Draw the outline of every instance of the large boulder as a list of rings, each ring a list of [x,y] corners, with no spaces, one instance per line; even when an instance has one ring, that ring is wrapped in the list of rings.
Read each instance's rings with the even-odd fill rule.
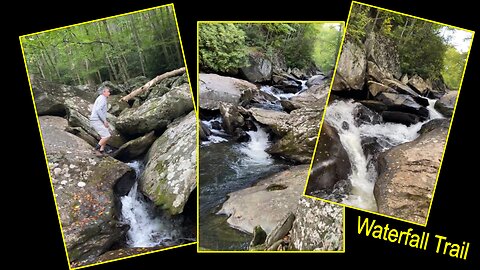
[[[248,55],[249,65],[241,68],[241,70],[245,77],[248,81],[256,83],[263,82],[271,80],[272,74],[273,69],[272,62],[259,52],[253,52]]]
[[[276,135],[282,136],[286,134],[289,130],[288,124],[286,123],[290,116],[289,114],[281,111],[276,111],[253,107],[248,110],[251,114],[254,119],[258,122],[269,127]]]
[[[295,213],[295,219],[290,234],[290,250],[321,250],[326,251],[339,250],[343,250],[343,207],[318,200],[305,198],[301,198]]]
[[[314,85],[318,85],[323,83],[325,81],[326,77],[324,75],[318,74],[320,75],[315,75],[311,77],[307,80],[306,85],[308,87],[310,87]]]
[[[66,99],[73,97],[78,97],[88,101],[92,103],[95,99],[95,93],[91,93],[72,86],[58,84],[46,81],[42,79],[36,78],[31,80],[31,84],[37,113],[39,116],[44,115],[53,115],[62,116],[66,114],[66,108],[64,104]]]
[[[215,74],[203,74],[202,72],[199,76],[200,91],[199,100],[200,108],[203,109],[215,110],[219,109],[219,102],[231,103],[238,106],[242,100],[242,95],[247,91],[253,91],[258,89],[257,86],[247,81]]]
[[[419,95],[419,94],[412,89],[406,85],[405,85],[399,81],[394,79],[386,79],[382,81],[383,84],[388,86],[392,88],[396,91],[401,94],[409,95],[419,104],[423,106],[429,106],[429,104],[428,100]]]
[[[143,193],[149,197],[155,204],[165,210],[172,215],[182,213],[185,205],[191,193],[194,189],[196,185],[196,118],[193,110],[188,115],[173,122],[168,128],[154,143],[147,154],[146,158],[147,162],[143,173],[140,178],[140,187]]]
[[[371,61],[367,61],[367,74],[369,78],[368,79],[373,81],[380,82],[386,78],[386,77],[383,73],[378,66],[378,65]]]
[[[295,109],[306,107],[317,107],[322,108],[325,106],[327,97],[330,88],[330,84],[331,80],[327,79],[321,82],[310,87],[306,90],[297,95],[290,98],[289,103],[290,101]]]
[[[108,99],[108,103],[109,107],[108,112],[112,114],[113,115],[118,117],[122,112],[130,107],[128,103],[126,102],[121,100],[121,97],[122,99],[123,95],[110,95]]]
[[[451,117],[452,116],[455,105],[457,99],[458,91],[450,91],[435,102],[434,108],[440,112],[442,114],[447,117]]]
[[[429,85],[427,81],[423,80],[420,76],[415,74],[415,75],[410,78],[408,82],[408,85],[415,90],[420,94],[424,96],[426,95],[428,91],[432,89],[431,85]]]
[[[411,96],[403,94],[384,92],[382,92],[376,96],[375,99],[382,102],[388,106],[388,110],[395,111],[400,111],[417,115],[424,119],[428,119],[429,115],[428,109],[421,105],[416,102]]]
[[[114,217],[118,214],[114,206],[114,188],[120,181],[126,181],[132,184],[135,178],[133,170],[125,164],[110,157],[100,159],[94,156],[92,149],[85,141],[63,130],[67,127],[67,121],[61,117],[45,116],[39,118],[53,186],[68,253],[71,262],[82,261],[86,263],[91,261],[121,241],[125,230],[116,222]]]
[[[365,82],[367,62],[365,50],[364,46],[355,41],[350,40],[346,39],[344,43],[338,64],[334,81],[332,88],[333,91],[344,90],[362,90]]]
[[[284,123],[288,131],[283,137],[274,143],[271,147],[267,149],[268,153],[279,156],[292,161],[305,164],[310,163],[318,134],[321,118],[323,114],[323,107],[305,107],[291,112],[289,119]]]
[[[124,161],[129,161],[134,159],[140,156],[146,152],[154,142],[157,138],[153,131],[145,135],[137,138],[133,140],[129,141],[120,147],[112,156],[119,160]]]
[[[179,87],[176,87],[164,95],[158,98],[153,98],[148,100],[137,108],[132,108],[125,111],[118,117],[115,124],[117,129],[123,134],[130,136],[135,136],[142,135],[154,130],[164,130],[171,121],[193,110],[193,102],[188,84],[184,84]]]
[[[393,78],[400,79],[401,73],[400,61],[397,48],[395,42],[391,39],[387,37],[377,33],[371,31],[366,39],[365,44],[367,59],[375,63],[383,75],[388,78]]]
[[[430,205],[437,176],[448,131],[448,125],[440,124],[436,128],[427,130],[415,140],[392,148],[380,154],[378,161],[378,165],[379,175],[374,188],[374,194],[378,207],[379,213],[414,222],[421,224],[425,224]],[[441,119],[445,122],[449,119]]]
[[[306,194],[315,195],[318,191],[330,189],[339,181],[347,181],[351,171],[351,164],[347,153],[340,140],[337,130],[331,126],[328,122],[324,121],[318,143],[316,149],[315,155],[306,189]]]
[[[244,117],[240,113],[237,107],[238,106],[233,105],[229,103],[223,103],[223,102],[219,105],[220,113],[222,116],[222,126],[225,131],[230,134],[233,134],[237,127],[242,127],[245,123]]]
[[[252,233],[256,225],[260,225],[265,231],[268,234],[276,227],[277,223],[281,222],[288,213],[295,210],[299,199],[301,196],[308,172],[308,165],[299,165],[291,168],[285,171],[275,174],[260,181],[254,186],[230,193],[228,198],[218,213],[228,215],[227,222],[233,227],[245,232]]]

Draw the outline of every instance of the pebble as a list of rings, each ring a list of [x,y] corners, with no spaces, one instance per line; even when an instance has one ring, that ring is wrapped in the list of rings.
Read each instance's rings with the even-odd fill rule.
[[[55,168],[53,171],[55,175],[61,174],[59,173],[63,170],[59,168]]]
[[[86,183],[81,181],[79,182],[78,182],[77,186],[82,187],[83,187],[87,184]]]
[[[68,183],[68,181],[66,180],[64,180],[60,182],[62,183],[60,184],[64,185]]]
[[[72,164],[70,164],[69,167],[71,169],[73,169],[77,167],[76,165]]]

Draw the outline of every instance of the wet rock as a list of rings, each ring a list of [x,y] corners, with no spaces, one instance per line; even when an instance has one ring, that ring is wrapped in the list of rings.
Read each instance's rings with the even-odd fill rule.
[[[165,210],[172,215],[182,213],[185,205],[191,193],[196,186],[196,176],[195,172],[196,164],[196,123],[194,110],[186,116],[178,119],[170,125],[167,129],[153,144],[146,156],[147,161],[144,172],[140,178],[140,187],[143,193],[153,201],[158,206]]]
[[[149,99],[138,108],[132,108],[125,111],[119,116],[116,122],[116,128],[123,134],[130,136],[136,136],[145,134],[151,131],[159,131],[164,130],[171,121],[193,110],[193,104],[188,84],[185,84],[179,87],[174,88],[162,97]]]
[[[265,56],[258,52],[251,52],[248,57],[249,59],[249,66],[241,68],[242,73],[248,81],[256,83],[259,82],[263,82],[271,80],[273,68],[271,61],[265,57]]]
[[[434,108],[437,110],[442,114],[447,117],[451,117],[453,114],[453,112],[455,105],[457,99],[458,91],[450,91],[435,102]]]
[[[127,142],[120,147],[112,156],[113,157],[122,161],[129,161],[134,159],[144,154],[149,148],[153,144],[157,137],[155,135],[153,131],[143,136]]]
[[[382,116],[377,113],[371,110],[366,106],[362,104],[357,104],[354,109],[353,113],[354,121],[355,119],[355,124],[357,127],[363,124],[368,124],[373,125],[382,123],[383,121]]]
[[[322,128],[317,147],[306,189],[306,194],[311,194],[314,192],[319,190],[332,188],[336,182],[347,179],[351,172],[351,164],[348,155],[341,142],[337,131],[328,122],[324,122]]]
[[[296,207],[303,190],[308,171],[308,165],[300,165],[265,178],[261,180],[254,186],[241,190],[230,193],[228,198],[218,213],[229,216],[227,222],[233,227],[246,232],[250,233],[254,230],[255,226],[261,226],[269,235],[279,222],[283,221],[288,212],[293,211]],[[270,191],[266,189],[272,184],[283,185],[288,188]]]
[[[387,110],[388,108],[388,106],[383,103],[384,102],[373,100],[359,100],[359,104],[360,103],[370,109],[377,112],[381,112]]]
[[[385,111],[381,113],[383,120],[386,122],[390,122],[403,124],[409,126],[416,123],[420,122],[420,117],[414,114],[398,111]]]
[[[392,88],[396,91],[401,94],[409,95],[419,104],[425,107],[429,105],[428,100],[422,97],[416,92],[412,89],[406,85],[402,84],[400,81],[394,80],[385,79],[382,83]]]
[[[294,220],[290,234],[290,241],[289,250],[343,250],[343,207],[318,200],[305,198],[301,198],[295,213],[295,222]]]
[[[258,89],[257,86],[247,81],[229,77],[221,76],[214,74],[206,74],[202,73],[199,75],[200,91],[199,105],[201,109],[215,110],[219,109],[219,102],[231,103],[238,106],[242,100],[242,94],[246,91],[254,91]]]
[[[429,113],[427,109],[421,105],[418,104],[411,96],[403,94],[391,93],[383,92],[379,94],[374,98],[384,103],[384,104],[388,106],[388,110],[395,111],[399,111],[403,112],[417,115],[423,119],[427,119],[429,117]]]
[[[290,116],[287,113],[278,111],[269,110],[258,108],[252,108],[248,110],[256,121],[271,128],[274,133],[278,135],[283,136],[289,129],[286,123]]]
[[[240,113],[238,109],[235,105],[229,103],[225,103],[221,102],[219,105],[220,113],[222,116],[222,126],[225,131],[230,134],[233,134],[237,127],[242,127],[245,123],[244,117]]]
[[[209,136],[211,135],[211,131],[204,123],[200,121],[199,124],[200,125],[199,130],[199,136],[200,140],[205,141],[207,141]]]
[[[375,184],[374,193],[380,213],[421,224],[425,223],[432,197],[432,194],[441,160],[446,138],[448,131],[448,127],[439,125],[441,126],[423,134],[412,142],[408,142],[392,148],[379,156],[378,160],[379,176]]]
[[[123,179],[135,179],[134,171],[125,164],[110,157],[100,158],[95,157],[91,147],[86,142],[64,130],[67,125],[67,120],[58,117],[46,116],[39,119],[52,178],[52,182],[56,199],[61,222],[70,260],[73,263],[81,261],[86,263],[90,262],[109,249],[112,245],[121,241],[125,228],[115,222],[114,216],[119,213],[115,213],[113,189],[117,182]]]
[[[345,39],[345,40],[338,64],[335,77],[332,88],[332,91],[347,90],[359,90],[363,89],[365,81],[367,62],[366,56],[365,49],[363,45],[349,39]]]
[[[267,149],[268,153],[299,163],[305,164],[310,163],[313,152],[318,135],[318,131],[323,113],[323,108],[313,107],[309,108],[305,107],[305,108],[298,109],[291,112],[288,119],[283,126],[287,131],[284,136]]]

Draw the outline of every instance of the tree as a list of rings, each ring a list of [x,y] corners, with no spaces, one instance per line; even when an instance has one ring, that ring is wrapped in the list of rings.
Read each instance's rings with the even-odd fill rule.
[[[461,53],[451,46],[449,46],[446,51],[444,58],[444,67],[442,71],[442,75],[447,86],[451,89],[459,89],[463,73],[464,68],[466,61],[467,53]]]
[[[208,24],[199,24],[199,63],[201,68],[217,72],[227,72],[247,65],[247,48],[245,44],[245,32],[234,24],[228,23],[208,23]]]

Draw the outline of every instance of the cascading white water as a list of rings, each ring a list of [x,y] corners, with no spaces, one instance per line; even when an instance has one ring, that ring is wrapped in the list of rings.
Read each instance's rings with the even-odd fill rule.
[[[328,106],[327,112],[325,120],[338,130],[340,139],[343,146],[348,154],[352,167],[352,173],[349,178],[352,185],[352,192],[344,199],[343,203],[356,207],[373,211],[377,210],[375,199],[373,195],[373,189],[377,174],[374,167],[369,164],[369,157],[365,156],[362,146],[362,138],[375,137],[384,150],[403,143],[411,141],[419,136],[418,132],[423,124],[433,118],[438,118],[442,117],[433,107],[435,100],[429,101],[431,105],[428,109],[430,111],[430,119],[426,121],[409,126],[393,123],[371,124],[366,123],[357,127],[355,123],[354,114],[354,110],[357,105],[354,101],[338,101],[333,103]]]
[[[429,112],[430,118],[431,119],[435,119],[444,118],[444,116],[437,111],[434,107],[435,103],[438,100],[434,99],[427,99],[429,103],[429,106],[427,108]]]
[[[168,243],[179,237],[179,232],[169,222],[158,217],[153,217],[151,211],[151,207],[141,196],[137,189],[137,184],[136,182],[126,196],[121,197],[122,209],[122,221],[131,227],[127,233],[127,244],[131,247],[153,247]],[[135,161],[127,164],[134,169],[138,177],[140,174],[143,166],[140,161]]]
[[[296,94],[290,93],[286,93],[274,91],[274,88],[271,86],[265,85],[260,87],[260,90],[271,95],[275,97],[279,100],[285,99],[289,99],[295,95]]]
[[[260,126],[256,125],[258,131],[248,131],[247,133],[250,137],[249,141],[245,143],[242,143],[239,149],[242,153],[246,155],[246,158],[242,161],[248,164],[255,165],[270,165],[273,161],[270,155],[265,151],[270,145],[270,144],[267,132]]]
[[[203,140],[202,145],[207,145],[211,143],[217,143],[229,141],[223,137],[221,136],[229,136],[222,130],[218,130],[213,128],[212,124],[213,122],[217,122],[222,123],[222,119],[220,116],[209,120],[202,120],[201,122],[210,130],[212,134],[208,137],[208,141],[204,141]]]

